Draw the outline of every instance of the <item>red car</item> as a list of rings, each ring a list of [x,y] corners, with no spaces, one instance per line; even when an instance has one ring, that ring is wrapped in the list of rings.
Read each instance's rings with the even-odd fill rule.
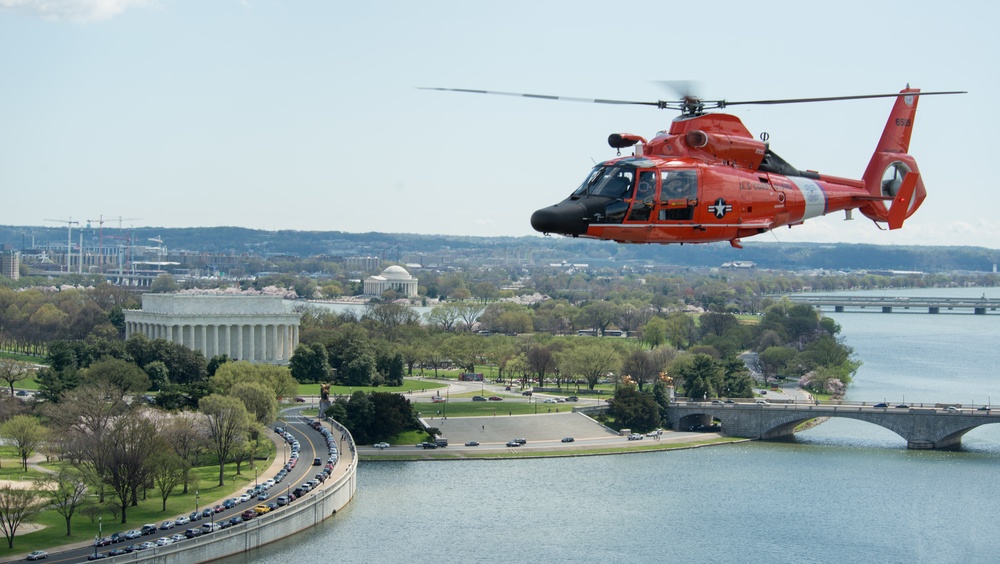
[[[503,398],[502,398],[498,396],[492,396],[488,398],[490,402],[491,401],[503,401]]]
[[[241,519],[242,517],[243,521],[247,521],[252,519],[256,516],[256,512],[252,509],[248,509],[241,514]]]

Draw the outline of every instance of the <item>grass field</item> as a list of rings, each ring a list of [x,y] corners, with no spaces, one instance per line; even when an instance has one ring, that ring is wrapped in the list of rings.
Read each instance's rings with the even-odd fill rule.
[[[423,391],[443,388],[447,385],[445,384],[423,380],[418,380],[404,379],[403,386],[381,386],[377,387],[367,386],[363,387],[359,386],[331,386],[330,391],[331,395],[349,395],[356,391],[361,391],[370,392],[374,391],[399,393],[413,391]],[[298,388],[298,396],[318,396],[320,393],[320,384],[300,384]]]
[[[192,512],[197,505],[200,509],[214,505],[219,501],[243,492],[255,479],[253,464],[243,463],[242,474],[236,475],[236,464],[226,464],[225,469],[225,486],[218,486],[219,465],[195,467],[192,472],[196,477],[187,494],[181,494],[182,488],[178,487],[168,500],[166,512],[161,510],[162,504],[159,491],[154,488],[147,491],[147,499],[140,499],[138,507],[129,507],[127,511],[127,523],[122,524],[120,517],[116,520],[110,511],[104,510],[100,520],[96,518],[92,521],[78,512],[72,519],[72,536],[66,536],[66,526],[64,518],[54,510],[43,511],[34,522],[44,526],[41,530],[15,537],[14,549],[9,549],[6,542],[0,544],[0,558],[39,549],[49,549],[60,545],[93,540],[100,530],[103,537],[115,532],[138,528],[144,524],[153,523],[159,525],[162,521]],[[269,466],[273,458],[273,454],[267,460],[256,460],[256,467],[263,469]],[[4,459],[4,471],[8,461]],[[12,477],[0,476],[7,479]]]

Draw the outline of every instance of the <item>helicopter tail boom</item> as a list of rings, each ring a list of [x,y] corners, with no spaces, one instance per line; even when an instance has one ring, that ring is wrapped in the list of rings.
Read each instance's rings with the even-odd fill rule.
[[[891,230],[901,227],[904,220],[914,213],[926,197],[926,191],[915,160],[908,152],[913,124],[920,90],[907,87],[901,91],[895,102],[875,151],[862,178],[871,198],[859,208],[864,215],[877,222],[888,223]],[[891,202],[888,207],[885,202]]]

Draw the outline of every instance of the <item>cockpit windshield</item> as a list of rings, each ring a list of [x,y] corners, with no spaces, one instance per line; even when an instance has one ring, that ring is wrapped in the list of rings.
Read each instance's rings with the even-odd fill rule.
[[[614,166],[597,165],[590,173],[578,189],[574,191],[573,196],[600,196],[610,198],[626,198],[630,196],[636,173],[635,167],[618,165]]]

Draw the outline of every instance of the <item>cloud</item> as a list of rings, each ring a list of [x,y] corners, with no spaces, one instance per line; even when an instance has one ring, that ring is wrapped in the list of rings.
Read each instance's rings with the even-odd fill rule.
[[[154,4],[154,0],[0,0],[0,9],[9,10],[52,20],[66,20],[80,22],[91,22],[109,19],[123,12],[129,8],[139,6],[148,6]]]

